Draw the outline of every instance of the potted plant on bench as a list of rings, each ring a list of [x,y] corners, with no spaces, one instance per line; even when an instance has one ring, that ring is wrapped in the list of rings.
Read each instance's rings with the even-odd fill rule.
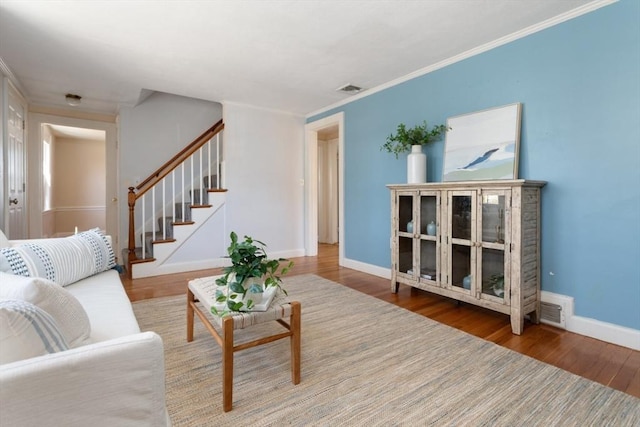
[[[257,303],[261,302],[263,293],[266,288],[275,287],[287,294],[286,290],[282,287],[282,281],[281,277],[287,274],[293,266],[293,262],[283,258],[273,259],[268,259],[264,243],[246,235],[243,241],[239,241],[236,232],[230,232],[231,243],[227,249],[232,265],[223,269],[224,275],[216,280],[216,284],[220,287],[216,292],[216,301],[222,303],[226,302],[226,307],[231,311],[242,311],[251,310]],[[223,316],[228,310],[219,311],[213,306],[211,310],[214,315]]]

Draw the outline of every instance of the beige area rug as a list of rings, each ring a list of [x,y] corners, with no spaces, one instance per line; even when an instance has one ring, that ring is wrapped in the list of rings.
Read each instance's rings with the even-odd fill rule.
[[[221,426],[232,425],[255,426],[386,426],[395,425],[428,426],[640,426],[640,399],[609,388],[459,331],[393,305],[314,275],[288,277],[285,281],[290,298],[302,303],[302,382],[296,386],[291,383],[288,339],[235,353],[234,408],[229,414],[222,411],[220,349],[196,317],[195,341],[187,344],[185,320],[186,297],[159,298],[135,303],[134,308],[142,329],[155,331],[163,337],[166,355],[168,410],[175,426]],[[266,325],[259,325],[240,331],[238,337],[247,339]],[[283,328],[274,322],[266,327]]]

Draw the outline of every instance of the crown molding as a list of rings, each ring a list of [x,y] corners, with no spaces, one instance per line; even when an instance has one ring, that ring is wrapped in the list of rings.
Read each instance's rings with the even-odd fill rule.
[[[6,76],[9,81],[17,91],[24,99],[28,104],[29,100],[26,92],[17,78],[13,73],[2,57],[0,57],[0,72]]]
[[[528,27],[467,51],[413,72],[406,75],[370,89],[365,90],[345,100],[341,101],[307,114],[305,118],[309,118],[347,104],[421,76],[425,75],[445,67],[496,48],[575,18],[591,12],[619,1],[620,0],[597,0]]]

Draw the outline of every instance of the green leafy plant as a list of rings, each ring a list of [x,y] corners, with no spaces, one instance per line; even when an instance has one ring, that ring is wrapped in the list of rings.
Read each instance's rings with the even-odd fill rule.
[[[263,242],[256,240],[249,236],[245,236],[243,241],[239,241],[236,233],[232,231],[230,235],[231,243],[227,249],[232,265],[224,268],[222,276],[215,281],[219,287],[228,287],[216,290],[216,302],[226,302],[227,310],[219,311],[213,306],[210,311],[215,315],[223,316],[230,311],[236,311],[249,310],[255,306],[254,302],[251,298],[245,299],[246,295],[262,293],[268,287],[276,287],[286,294],[286,290],[282,286],[282,281],[281,277],[287,274],[293,266],[293,262],[284,258],[274,259],[268,259],[266,252],[266,246]]]
[[[386,143],[382,145],[381,150],[395,154],[397,159],[400,153],[411,151],[411,145],[426,145],[439,139],[449,128],[445,125],[441,124],[435,126],[429,130],[426,120],[421,124],[408,129],[404,123],[400,123],[397,127],[396,135],[392,134],[387,137]]]

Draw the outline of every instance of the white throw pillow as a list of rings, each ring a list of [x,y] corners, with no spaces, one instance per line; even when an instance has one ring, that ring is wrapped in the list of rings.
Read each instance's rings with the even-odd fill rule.
[[[10,246],[9,240],[8,239],[2,230],[0,230],[0,248],[5,248]]]
[[[9,363],[16,361],[60,351],[67,350],[68,346],[54,319],[42,309],[26,301],[5,299],[0,301],[0,364]]]
[[[111,245],[107,238],[98,228],[64,238],[43,239],[31,242],[27,242],[14,246],[0,249],[0,271],[28,277],[42,277],[64,286],[115,267],[115,254]]]
[[[0,299],[23,300],[39,307],[53,317],[70,348],[74,348],[88,343],[91,331],[90,321],[84,309],[78,300],[66,289],[48,280],[41,278],[33,278],[9,274],[0,272]]]

